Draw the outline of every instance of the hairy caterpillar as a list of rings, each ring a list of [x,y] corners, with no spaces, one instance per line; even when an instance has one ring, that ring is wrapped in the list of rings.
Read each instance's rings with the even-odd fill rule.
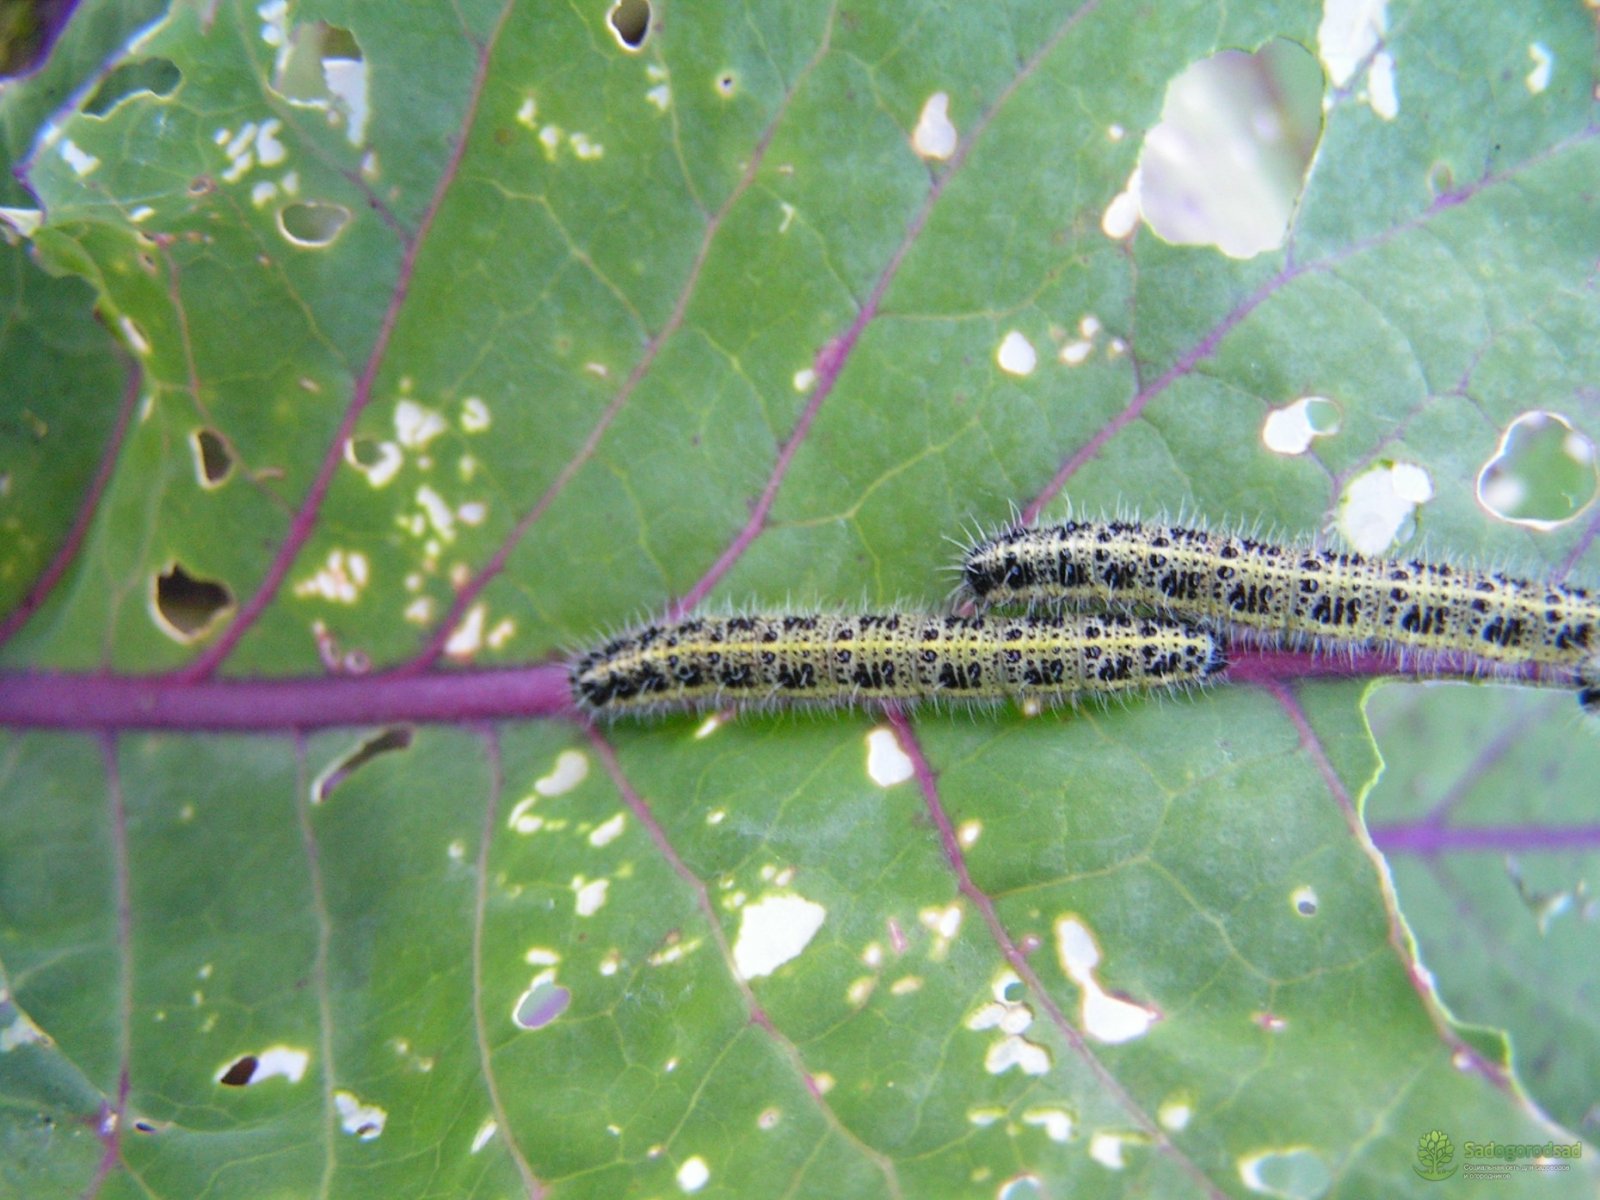
[[[1600,599],[1583,589],[1436,562],[1389,560],[1295,543],[1283,544],[1175,524],[1129,520],[1075,520],[1040,528],[1011,527],[968,548],[961,567],[961,590],[978,605],[1043,604],[1158,613],[1228,629],[1263,640],[1322,646],[1379,647],[1429,656],[1463,655],[1492,667],[1531,664],[1571,668],[1583,688],[1580,699],[1587,708],[1600,706]]]
[[[832,707],[932,701],[992,703],[1021,698],[1056,704],[1084,694],[1105,694],[1201,681],[1226,665],[1211,634],[1165,619],[1117,614],[1057,614],[1004,617],[964,617],[893,611],[875,614],[784,613],[705,616],[635,627],[572,662],[569,679],[576,704],[591,715],[610,716],[712,708],[787,706]]]

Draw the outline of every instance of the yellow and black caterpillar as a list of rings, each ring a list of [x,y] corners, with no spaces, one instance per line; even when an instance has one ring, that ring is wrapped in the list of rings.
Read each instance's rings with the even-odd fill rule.
[[[1386,559],[1293,543],[1283,544],[1177,524],[1131,520],[1073,520],[1039,528],[1012,527],[970,546],[961,565],[962,591],[977,605],[1061,606],[1156,614],[1196,622],[1273,644],[1378,648],[1427,656],[1461,655],[1492,668],[1526,664],[1570,668],[1583,689],[1580,698],[1586,707],[1600,707],[1600,598],[1581,588],[1437,562]]]
[[[637,626],[574,661],[570,668],[571,691],[579,708],[599,717],[699,709],[914,704],[929,701],[992,705],[1012,698],[1054,704],[1082,697],[1200,682],[1226,665],[1216,640],[1203,630],[1163,618],[1097,613],[965,617],[893,611],[855,614],[793,613],[703,616]]]

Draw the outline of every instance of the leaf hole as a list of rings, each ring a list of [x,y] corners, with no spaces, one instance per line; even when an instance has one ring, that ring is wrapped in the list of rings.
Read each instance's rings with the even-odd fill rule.
[[[367,64],[360,46],[351,30],[320,21],[296,24],[287,35],[287,44],[273,77],[272,89],[296,106],[324,111],[332,124],[344,124],[351,145],[361,145],[368,117]]]
[[[1183,245],[1211,245],[1234,258],[1248,258],[1283,245],[1321,133],[1324,80],[1320,65],[1304,47],[1284,39],[1272,39],[1255,53],[1227,49],[1189,66],[1169,83],[1159,124],[1149,132],[1142,147],[1134,185],[1141,213],[1154,231],[1167,242]]]
[[[311,797],[312,804],[320,804],[358,769],[383,754],[409,749],[415,735],[410,727],[396,726],[385,730],[366,740],[327,767],[312,784]]]
[[[531,1030],[542,1028],[552,1023],[565,1012],[570,1003],[571,995],[569,990],[555,982],[552,974],[547,972],[540,975],[519,998],[513,1009],[513,1020],[521,1028]]]
[[[1341,429],[1342,417],[1339,407],[1333,400],[1319,396],[1304,396],[1282,407],[1271,410],[1263,424],[1261,436],[1264,445],[1273,452],[1286,455],[1305,454],[1316,438],[1336,434]]]
[[[225,439],[213,429],[201,428],[193,432],[191,439],[201,486],[208,489],[218,488],[230,476],[235,466],[235,459]]]
[[[296,245],[309,248],[320,248],[330,245],[338,236],[351,218],[350,210],[341,205],[317,201],[291,203],[278,211],[278,226],[285,239]]]
[[[1316,1200],[1327,1192],[1333,1180],[1328,1166],[1313,1149],[1306,1147],[1289,1147],[1251,1155],[1239,1161],[1240,1178],[1251,1191],[1285,1200]]]
[[[724,99],[731,99],[736,93],[738,81],[737,74],[730,70],[725,70],[718,75],[715,84],[717,90]]]
[[[177,65],[167,58],[156,57],[120,64],[105,77],[85,105],[85,114],[102,118],[123,101],[139,93],[147,93],[159,98],[170,96],[182,81],[182,75]]]
[[[1600,490],[1596,469],[1596,449],[1592,440],[1559,414],[1542,410],[1522,413],[1505,429],[1494,455],[1481,469],[1477,485],[1478,501],[1499,519],[1536,529],[1552,529],[1571,520],[1591,504]]]
[[[154,594],[155,613],[159,624],[173,639],[186,643],[196,641],[207,633],[221,615],[232,608],[233,596],[230,589],[219,581],[204,579],[191,574],[180,563],[174,562],[167,571],[156,576]]]
[[[226,1069],[217,1081],[224,1086],[239,1087],[248,1085],[254,1076],[259,1064],[258,1057],[248,1054],[239,1058]]]
[[[320,21],[296,24],[288,35],[288,45],[274,74],[272,88],[288,101],[307,107],[326,107],[331,98],[325,69],[328,61],[362,61],[364,56],[351,30]]]
[[[631,52],[638,51],[647,38],[652,14],[649,0],[616,0],[608,15],[608,24],[624,50]]]

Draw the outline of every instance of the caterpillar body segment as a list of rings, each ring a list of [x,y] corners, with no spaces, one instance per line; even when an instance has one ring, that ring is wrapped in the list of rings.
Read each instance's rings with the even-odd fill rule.
[[[1186,525],[1124,520],[1077,520],[1036,528],[1013,527],[972,544],[961,563],[961,592],[976,605],[1082,608],[1157,614],[1200,623],[1269,644],[1385,649],[1429,658],[1460,654],[1491,669],[1529,664],[1570,669],[1583,688],[1580,698],[1587,708],[1600,706],[1600,597],[1583,588],[1435,561],[1387,559],[1297,543],[1285,544]]]
[[[725,708],[836,707],[947,702],[981,705],[1033,700],[1047,704],[1201,682],[1225,665],[1219,645],[1209,632],[1163,618],[1077,613],[969,617],[895,611],[857,614],[779,613],[696,617],[635,627],[575,660],[569,671],[574,700],[582,710],[603,717]]]

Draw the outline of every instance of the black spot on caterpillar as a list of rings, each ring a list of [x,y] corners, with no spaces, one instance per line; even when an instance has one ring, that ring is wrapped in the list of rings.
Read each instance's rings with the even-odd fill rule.
[[[703,616],[635,627],[576,659],[569,668],[572,693],[580,709],[604,717],[726,708],[882,706],[933,701],[992,705],[1010,699],[1058,703],[1082,697],[1200,682],[1226,665],[1211,634],[1170,620],[1121,614],[1054,614],[1005,617],[967,617],[891,611],[859,614],[799,613]]]
[[[1040,528],[1013,527],[976,542],[966,551],[961,568],[961,591],[977,605],[1060,605],[1166,615],[1223,629],[1270,644],[1378,648],[1430,658],[1458,654],[1489,669],[1530,664],[1570,668],[1582,688],[1580,699],[1586,708],[1600,707],[1600,598],[1583,589],[1433,561],[1382,559],[1300,543],[1280,543],[1186,525],[1120,520],[1075,520]]]

